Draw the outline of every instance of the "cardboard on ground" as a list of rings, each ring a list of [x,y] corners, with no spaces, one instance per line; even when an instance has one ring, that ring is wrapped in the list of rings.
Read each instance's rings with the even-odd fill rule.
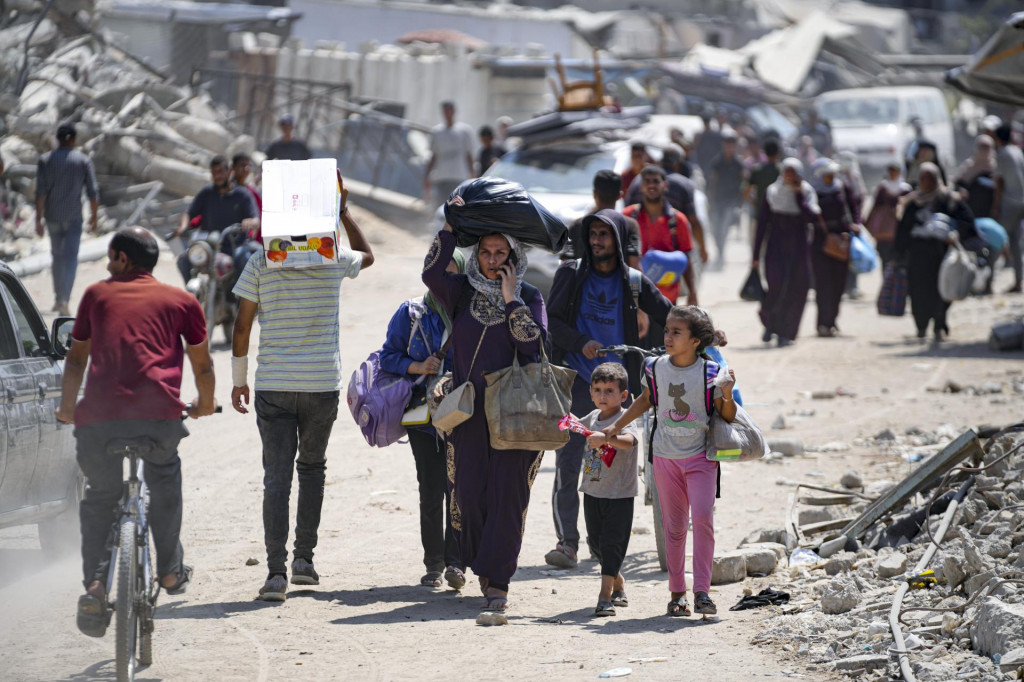
[[[287,267],[298,268],[337,263],[340,232],[338,219],[339,195],[335,159],[313,159],[308,161],[271,160],[264,162],[262,168],[263,205],[261,219],[262,237],[269,267]]]

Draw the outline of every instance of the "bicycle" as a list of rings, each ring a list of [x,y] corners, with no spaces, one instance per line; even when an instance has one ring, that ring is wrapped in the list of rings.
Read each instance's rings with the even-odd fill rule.
[[[122,456],[128,459],[129,478],[125,482],[118,518],[112,530],[117,540],[113,545],[106,587],[109,610],[115,613],[115,645],[116,673],[118,682],[133,682],[137,666],[149,666],[152,662],[152,640],[155,606],[161,587],[153,573],[150,557],[148,511],[148,491],[144,478],[144,457],[152,452],[157,443],[147,437],[112,439],[107,446],[107,453],[112,456]],[[187,418],[188,406],[181,419]],[[216,412],[222,412],[222,406],[217,406]]]
[[[654,478],[651,454],[651,429],[652,409],[643,414],[643,447],[642,470],[645,488],[644,499],[645,506],[653,506],[653,520],[657,551],[660,569],[664,572],[668,571],[665,543],[665,535],[659,498]],[[664,348],[646,349],[623,344],[601,348],[597,351],[597,355],[614,355],[620,358],[629,354],[637,354],[643,358],[656,357],[664,355]]]

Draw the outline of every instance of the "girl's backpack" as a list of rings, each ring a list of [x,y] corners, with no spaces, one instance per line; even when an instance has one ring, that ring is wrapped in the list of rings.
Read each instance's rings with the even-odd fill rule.
[[[380,366],[380,351],[374,351],[355,371],[350,380],[347,395],[347,402],[351,413],[365,440],[370,446],[385,447],[396,442],[406,435],[406,430],[401,423],[404,412],[411,398],[414,383],[411,379],[384,371]]]

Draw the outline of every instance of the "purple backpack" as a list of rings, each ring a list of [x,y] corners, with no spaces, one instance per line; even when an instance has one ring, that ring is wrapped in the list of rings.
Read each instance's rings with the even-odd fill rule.
[[[375,351],[359,366],[350,379],[347,395],[348,406],[364,438],[370,446],[383,447],[391,445],[407,434],[401,423],[404,412],[411,398],[414,382],[408,378],[384,371],[380,366],[380,351]]]

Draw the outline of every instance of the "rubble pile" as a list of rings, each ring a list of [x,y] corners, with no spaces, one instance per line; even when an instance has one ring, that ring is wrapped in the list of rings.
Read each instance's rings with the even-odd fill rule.
[[[1024,680],[1024,436],[1018,433],[989,440],[982,455],[955,464],[980,467],[981,471],[944,473],[920,478],[920,493],[886,511],[857,541],[829,549],[829,543],[802,539],[799,548],[785,529],[757,531],[743,543],[788,537],[789,566],[758,582],[791,593],[791,600],[768,619],[753,643],[778,647],[813,670],[827,670],[863,680],[899,679],[901,673],[888,614],[905,589],[909,589],[898,608],[911,668],[917,680]],[[871,500],[859,500],[842,510],[864,518],[888,500],[900,500],[900,489],[914,482],[913,474],[899,485],[869,485],[864,491]],[[923,569],[918,566],[942,520],[957,493],[963,496],[933,557]],[[833,499],[848,491],[847,487],[835,487]],[[877,440],[899,440],[891,434]],[[848,473],[845,483],[858,482]],[[925,461],[918,471],[925,471],[930,462]],[[970,453],[968,446],[958,452]]]
[[[222,124],[229,112],[219,111],[205,93],[194,93],[123,51],[92,29],[97,19],[74,0],[56,0],[44,18],[42,5],[25,0],[23,14],[0,31],[0,112],[3,116],[3,136],[0,153],[5,166],[0,258],[16,258],[39,246],[34,237],[34,181],[38,157],[56,146],[55,131],[62,122],[76,123],[78,148],[93,158],[101,190],[100,230],[113,230],[129,218],[153,226],[147,217],[164,216],[174,220],[185,204],[180,199],[191,195],[209,181],[208,164],[213,156],[256,151],[253,138],[237,135]]]

